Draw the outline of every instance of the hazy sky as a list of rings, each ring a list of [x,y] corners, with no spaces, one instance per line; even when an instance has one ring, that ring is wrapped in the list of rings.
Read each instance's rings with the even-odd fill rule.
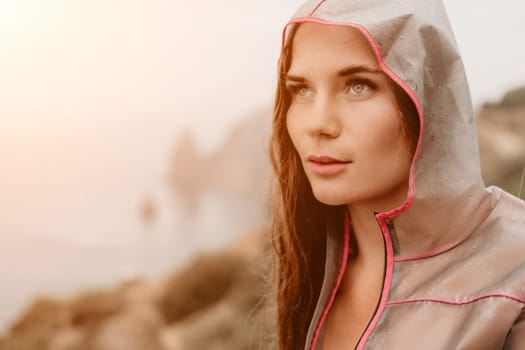
[[[247,1],[243,0],[203,1],[74,0],[0,0],[0,103],[1,128],[16,133],[27,128],[36,133],[48,132],[55,137],[61,136],[59,129],[76,132],[97,124],[96,129],[127,127],[131,124],[153,123],[152,127],[166,127],[173,133],[173,127],[186,124],[198,129],[211,127],[209,131],[199,133],[205,146],[216,143],[233,122],[258,105],[270,104],[273,94],[275,63],[278,52],[281,26],[302,1],[292,0]],[[498,99],[503,90],[525,82],[525,47],[518,38],[525,32],[525,6],[522,1],[506,0],[483,2],[448,0],[446,3],[466,65],[475,104],[487,99]]]
[[[3,243],[0,247],[0,259],[11,256],[15,264],[40,264],[25,241],[15,244],[20,237],[51,237],[78,242],[112,241],[117,247],[130,243],[130,232],[140,232],[136,213],[144,196],[151,196],[157,204],[164,192],[167,161],[177,136],[188,126],[194,131],[202,148],[208,150],[221,142],[235,123],[257,108],[268,106],[272,101],[281,28],[302,0],[191,0],[0,0],[0,233]],[[524,2],[515,0],[484,1],[462,0],[447,0],[446,4],[465,63],[475,105],[487,99],[498,100],[504,90],[525,83]],[[16,275],[11,284],[12,298],[4,302],[19,307],[44,284],[54,284],[47,271],[43,273]],[[58,251],[44,251],[39,255],[53,254],[59,263],[58,274],[71,263]],[[35,239],[29,244],[39,251],[43,249]],[[0,314],[0,328],[6,318]],[[6,267],[10,264],[0,260],[0,265]],[[30,285],[19,284],[25,279]]]
[[[127,204],[120,210],[131,210],[143,193],[154,190],[164,176],[166,163],[176,137],[187,126],[197,134],[201,148],[208,149],[217,145],[237,121],[256,108],[269,105],[272,101],[281,28],[302,0],[280,0],[249,1],[243,0],[203,1],[145,0],[0,0],[0,194],[0,225],[11,222],[13,227],[28,213],[51,219],[59,213],[63,201],[72,207],[84,205],[87,199],[95,201],[109,192],[127,194]],[[521,37],[525,31],[523,1],[507,0],[484,2],[448,0],[446,4],[467,69],[475,105],[487,99],[499,99],[503,90],[525,83],[525,49]]]

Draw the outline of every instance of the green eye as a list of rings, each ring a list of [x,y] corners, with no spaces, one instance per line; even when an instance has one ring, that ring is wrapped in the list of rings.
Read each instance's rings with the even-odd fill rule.
[[[369,81],[361,79],[353,79],[355,80],[349,82],[347,85],[347,93],[351,95],[362,95],[367,93],[372,90],[376,87],[376,85]]]
[[[352,91],[358,94],[359,94],[365,91],[367,87],[366,84],[362,83],[355,83],[357,84],[353,84],[351,88],[352,88]]]
[[[312,90],[307,86],[301,85],[297,85],[299,86],[289,86],[288,89],[292,96],[301,97],[310,97],[312,94]]]
[[[297,94],[301,96],[306,96],[308,94],[309,90],[305,87],[302,87],[297,90]]]

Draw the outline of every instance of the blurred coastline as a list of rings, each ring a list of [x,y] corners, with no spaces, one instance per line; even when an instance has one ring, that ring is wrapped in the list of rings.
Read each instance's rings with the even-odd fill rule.
[[[260,310],[263,271],[268,262],[263,237],[268,236],[269,163],[266,149],[271,115],[269,106],[274,90],[282,26],[303,0],[248,2],[229,0],[225,2],[136,1],[0,0],[0,260],[2,291],[0,299],[0,350],[111,350],[252,349],[254,318]],[[517,195],[525,164],[525,90],[515,89],[496,102],[480,103],[522,82],[525,51],[509,33],[523,32],[523,4],[508,0],[472,8],[470,3],[445,0],[471,85],[472,98],[477,109],[483,175],[487,185],[497,185]]]
[[[118,281],[140,278],[159,278],[179,267],[200,251],[214,250],[232,243],[248,230],[264,224],[267,220],[267,193],[269,165],[265,155],[270,118],[268,110],[261,110],[248,116],[231,133],[224,143],[213,152],[200,154],[196,143],[188,131],[176,140],[172,156],[165,160],[163,170],[157,178],[158,188],[145,196],[132,198],[126,191],[131,186],[113,189],[107,193],[104,204],[100,202],[100,196],[86,197],[81,206],[67,206],[67,198],[53,198],[54,215],[43,215],[33,223],[24,221],[24,215],[33,214],[23,209],[19,216],[6,217],[5,212],[14,209],[6,207],[0,225],[3,233],[0,237],[0,271],[4,284],[0,307],[0,330],[5,330],[25,306],[37,295],[69,296],[76,291],[87,288],[110,287]],[[42,211],[51,211],[44,207]]]
[[[0,237],[0,275],[3,281],[2,296],[0,300],[0,330],[5,331],[9,325],[34,298],[40,295],[51,295],[57,297],[68,297],[81,290],[93,288],[112,287],[118,282],[139,278],[152,279],[163,277],[193,257],[197,252],[217,249],[232,243],[246,231],[265,221],[263,210],[254,203],[227,193],[209,192],[202,194],[196,207],[192,208],[192,215],[188,214],[188,208],[176,209],[184,206],[167,206],[163,209],[166,215],[165,222],[157,222],[148,227],[141,227],[139,222],[129,234],[120,234],[122,240],[118,242],[116,238],[108,242],[96,235],[67,239],[37,235],[4,232]],[[173,215],[168,215],[171,208]]]
[[[207,349],[215,341],[219,350],[231,342],[239,342],[235,349],[249,348],[242,321],[260,307],[263,288],[261,272],[265,266],[263,242],[267,235],[269,183],[270,172],[267,148],[271,117],[269,109],[262,109],[247,116],[236,126],[218,149],[208,153],[201,152],[191,132],[181,133],[167,162],[163,191],[144,197],[134,212],[132,234],[123,235],[122,239],[109,243],[92,236],[70,241],[30,236],[4,234],[0,238],[2,250],[0,272],[4,282],[0,324],[6,335],[4,345],[21,334],[23,339],[30,339],[36,323],[35,318],[65,309],[65,319],[47,321],[60,323],[36,335],[38,344],[50,344],[70,335],[62,332],[74,330],[79,349],[113,349],[114,344],[106,348],[92,345],[105,334],[110,338],[127,337],[134,327],[111,331],[106,326],[138,305],[150,305],[153,331],[150,335],[136,337],[157,339],[155,344],[136,349],[178,349],[195,348],[196,344]],[[487,185],[499,186],[517,196],[525,167],[525,88],[511,90],[498,103],[486,103],[477,111],[477,120],[483,177]],[[146,299],[132,300],[130,304],[114,302],[113,309],[84,315],[89,321],[77,321],[80,305],[88,300],[94,305],[102,305],[91,297],[99,293],[110,293],[109,300],[126,298],[127,293],[146,293]],[[201,295],[189,310],[187,304],[197,295]],[[117,218],[118,223],[128,225],[125,218]],[[71,349],[57,345],[49,349]],[[237,295],[235,302],[230,299],[229,294]],[[218,335],[216,328],[227,327]],[[138,319],[150,317],[139,313]],[[37,349],[29,345],[23,349]]]

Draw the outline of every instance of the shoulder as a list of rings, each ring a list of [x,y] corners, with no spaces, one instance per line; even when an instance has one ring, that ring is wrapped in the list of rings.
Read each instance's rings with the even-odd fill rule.
[[[497,293],[508,294],[525,303],[525,253],[525,201],[518,198],[496,187],[490,187],[488,190],[492,197],[493,203],[493,208],[491,212],[469,241],[464,248],[471,251],[473,260],[479,268],[478,278],[483,282],[483,290],[490,290]]]
[[[510,194],[497,187],[489,187],[488,190],[492,197],[493,205],[493,209],[482,226],[482,228],[490,227],[497,232],[503,233],[507,239],[515,239],[516,243],[521,242],[525,242],[525,201]]]

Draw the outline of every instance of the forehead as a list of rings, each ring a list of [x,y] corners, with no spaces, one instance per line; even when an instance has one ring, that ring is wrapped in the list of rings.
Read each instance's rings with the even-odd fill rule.
[[[292,40],[292,57],[289,72],[304,73],[310,70],[314,69],[318,70],[322,68],[335,71],[350,66],[366,66],[377,70],[379,66],[368,41],[357,29],[347,26],[312,23],[301,23],[297,29]]]

